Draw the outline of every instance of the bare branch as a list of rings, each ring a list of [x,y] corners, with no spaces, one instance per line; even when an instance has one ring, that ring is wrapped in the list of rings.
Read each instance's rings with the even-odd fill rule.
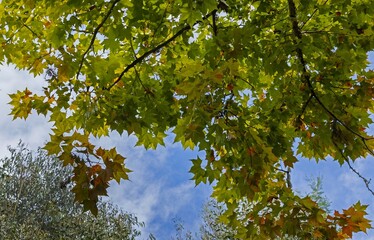
[[[362,179],[366,187],[370,193],[374,196],[374,192],[370,187],[370,185],[371,179],[368,179],[363,176],[354,168],[353,167],[350,162],[350,159],[346,156],[345,155],[341,148],[333,141],[333,143],[338,150],[341,155],[344,159],[348,166],[358,177]]]
[[[366,187],[374,197],[374,191],[371,189],[369,183],[370,185],[371,179],[368,179],[364,177],[354,168],[352,166],[348,160],[347,163],[350,169],[359,177],[363,180],[366,186]]]

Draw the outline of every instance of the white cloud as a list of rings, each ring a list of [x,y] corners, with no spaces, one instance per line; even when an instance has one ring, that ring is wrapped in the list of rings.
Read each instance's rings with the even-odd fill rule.
[[[194,183],[187,179],[183,180],[174,178],[179,171],[186,171],[186,169],[170,169],[169,163],[174,160],[169,158],[173,151],[174,147],[159,148],[164,150],[162,154],[159,154],[159,150],[147,152],[142,148],[138,147],[133,147],[129,144],[123,144],[118,150],[127,157],[127,164],[130,169],[135,170],[130,175],[130,181],[123,182],[119,185],[113,182],[109,192],[110,199],[127,211],[135,214],[139,220],[144,222],[146,226],[141,237],[146,237],[148,233],[159,234],[169,234],[164,231],[174,231],[172,220],[177,216],[183,218],[187,216],[181,216],[181,212],[187,208],[191,208],[191,213],[195,213],[197,217],[202,205],[194,201],[196,194],[202,194],[206,199],[210,194],[209,188],[203,189],[195,188]],[[185,161],[188,159],[175,159],[174,162]],[[122,142],[134,142],[132,141],[126,141],[127,137],[123,137]],[[193,222],[185,225],[192,226],[197,225]],[[199,205],[194,207],[194,204]]]
[[[165,220],[173,218],[178,212],[179,210],[187,205],[188,206],[191,201],[193,197],[194,188],[194,184],[190,181],[190,182],[181,183],[181,184],[174,187],[168,188],[164,190],[162,196],[163,196],[161,200],[162,200],[163,204],[160,210],[164,213],[161,217]]]
[[[210,194],[209,188],[195,188],[192,181],[177,179],[181,171],[186,171],[185,165],[181,169],[176,161],[187,161],[187,157],[181,152],[180,145],[172,143],[172,137],[168,137],[165,143],[167,147],[161,147],[154,151],[146,151],[141,147],[134,147],[137,139],[133,136],[128,137],[113,133],[109,137],[94,141],[107,148],[117,147],[119,152],[125,156],[127,167],[135,171],[130,174],[130,181],[124,182],[120,185],[113,183],[110,189],[110,197],[117,204],[127,211],[135,213],[138,218],[146,223],[146,227],[143,231],[156,233],[170,227],[162,226],[167,221],[172,222],[172,218],[182,213],[186,208],[195,214],[200,211],[196,198],[201,197],[205,200]],[[39,116],[34,113],[25,121],[20,119],[13,121],[10,115],[10,106],[5,103],[10,101],[8,94],[28,88],[33,92],[41,91],[44,81],[41,77],[36,79],[23,72],[16,71],[10,67],[0,67],[0,125],[1,129],[0,138],[0,156],[7,154],[6,145],[16,146],[20,138],[33,149],[44,144],[48,137],[51,125],[44,116]],[[304,159],[303,164],[308,167],[294,170],[292,176],[294,187],[302,193],[307,193],[309,189],[306,177],[322,175],[324,179],[323,183],[325,192],[329,200],[333,203],[332,208],[338,210],[362,199],[364,203],[373,203],[373,197],[369,194],[363,182],[346,167],[339,169],[337,164],[332,165],[322,162],[317,165],[312,162],[307,163]],[[373,177],[372,159],[358,159],[354,164],[355,168],[368,178]],[[371,230],[368,235],[358,235],[356,239],[374,239],[374,234]],[[185,226],[197,227],[198,217],[195,218]],[[371,219],[374,214],[374,206],[370,206],[368,210]],[[183,221],[184,216],[180,216]],[[171,159],[176,157],[180,159]]]
[[[330,209],[341,211],[348,208],[359,200],[362,204],[369,204],[367,211],[369,219],[373,220],[374,216],[374,204],[373,197],[369,192],[361,178],[351,171],[346,164],[341,167],[336,163],[330,160],[317,163],[303,159],[298,163],[297,163],[292,175],[292,179],[295,189],[302,193],[310,192],[306,178],[312,176],[312,177],[321,176],[323,177],[323,190],[331,204]],[[373,174],[374,166],[372,162],[374,158],[370,157],[366,159],[358,159],[351,165],[364,176],[369,179],[374,178]],[[367,235],[362,233],[353,235],[353,239],[361,240],[374,239],[374,230],[369,230]],[[370,186],[374,189],[374,181]]]
[[[134,147],[137,139],[133,136],[121,136],[117,133],[113,133],[108,137],[95,140],[95,143],[107,148],[117,147],[117,150],[127,158],[125,162],[129,168],[135,171],[130,174],[130,181],[122,182],[120,186],[113,181],[110,191],[110,198],[113,199],[114,203],[120,205],[126,211],[135,213],[139,220],[143,221],[147,224],[144,232],[153,233],[161,231],[166,227],[161,224],[156,224],[159,219],[166,221],[179,213],[180,209],[192,204],[190,203],[197,191],[191,181],[176,182],[170,172],[164,176],[156,171],[166,170],[178,172],[178,169],[170,169],[169,162],[172,151],[181,148],[176,144],[172,144],[172,137],[167,137],[165,141],[166,147],[161,147],[154,151],[147,152],[143,147]],[[30,114],[26,121],[19,119],[12,121],[12,116],[8,116],[11,110],[11,106],[7,104],[10,100],[8,94],[27,88],[34,93],[40,93],[45,83],[43,78],[34,78],[26,73],[7,66],[0,66],[0,126],[2,130],[0,136],[0,157],[8,155],[7,146],[16,146],[20,138],[32,149],[42,146],[49,138],[49,134],[51,125],[44,116],[39,116],[35,113]],[[186,171],[185,168],[180,171]],[[202,194],[200,190],[198,194]],[[209,192],[205,194],[208,196]]]
[[[39,116],[35,113],[33,113],[27,118],[27,122],[21,119],[12,120],[12,116],[9,115],[11,111],[11,106],[7,104],[10,100],[9,94],[14,93],[18,90],[24,90],[26,87],[33,92],[40,92],[45,81],[41,78],[34,78],[24,72],[18,71],[11,67],[0,66],[0,126],[2,130],[0,136],[0,155],[3,156],[8,154],[7,150],[7,146],[16,146],[20,139],[21,139],[28,144],[30,148],[34,149],[39,146],[42,146],[45,141],[49,138],[49,130],[51,125],[44,116]]]

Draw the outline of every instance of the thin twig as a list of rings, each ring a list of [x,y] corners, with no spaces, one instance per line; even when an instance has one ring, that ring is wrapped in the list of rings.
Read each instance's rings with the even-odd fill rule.
[[[304,113],[311,100],[313,97],[313,96],[314,95],[310,94],[307,101],[305,103],[302,108],[302,110],[300,114],[298,115],[297,119],[301,119],[301,117]]]
[[[326,112],[343,126],[350,132],[363,140],[373,140],[374,138],[372,137],[367,137],[363,136],[355,131],[341,120],[325,106],[322,102],[318,97],[314,91],[313,89],[313,93],[312,93],[314,97],[319,104]],[[308,86],[309,84],[311,89],[311,85],[309,81]]]
[[[314,11],[309,17],[303,24],[300,28],[301,30],[306,24],[307,23],[308,23],[314,15],[315,15],[318,10],[318,9],[317,7]],[[329,0],[327,0],[321,5],[325,5],[328,1]]]
[[[374,139],[372,136],[371,138],[363,136],[355,131],[341,120],[332,112],[329,110],[319,98],[314,90],[314,89],[311,83],[310,76],[307,70],[307,65],[303,55],[302,49],[298,46],[296,49],[297,56],[302,66],[303,70],[303,76],[308,85],[308,87],[310,90],[312,95],[323,109],[334,119],[337,121],[349,131],[353,134],[364,140],[370,140]],[[293,0],[288,0],[289,8],[289,16],[291,20],[293,32],[300,42],[302,39],[302,34],[300,29],[298,25],[295,2],[294,4]]]
[[[150,55],[160,50],[178,37],[182,35],[185,32],[192,29],[193,26],[194,26],[202,22],[198,21],[193,24],[192,28],[189,24],[185,26],[181,29],[175,34],[164,42],[158,45],[152,49],[146,52],[131,63],[125,68],[114,82],[107,88],[104,89],[109,90],[113,87],[121,80],[125,73],[126,73],[131,69],[141,62]],[[203,17],[203,20],[205,20],[212,15],[213,11]]]
[[[289,167],[288,166],[287,170],[285,170],[281,168],[276,168],[276,170],[280,171],[286,174],[286,181],[288,188],[292,189],[290,188],[292,188],[291,175],[291,168]]]
[[[153,43],[154,38],[156,34],[161,27],[163,23],[167,13],[167,10],[170,4],[170,1],[168,1],[164,11],[163,16],[162,16],[160,21],[153,33],[153,37],[152,42]]]
[[[77,29],[75,28],[70,29],[74,32],[74,31],[80,33],[89,34],[92,32],[85,30]]]
[[[235,76],[235,80],[236,78],[243,81],[249,85],[252,89],[250,90],[254,91],[255,89],[254,85],[252,84],[247,80],[237,76]]]
[[[352,167],[349,161],[347,161],[347,163],[350,169],[359,177],[363,180],[365,184],[367,189],[370,191],[372,195],[374,195],[374,191],[371,189],[369,183],[370,185],[371,179],[369,179],[369,180],[361,175],[356,169]]]
[[[370,154],[374,156],[374,153],[369,147],[364,139],[362,139],[363,143],[364,143],[365,147],[368,151]]]
[[[52,52],[50,48],[50,51],[48,53],[44,54],[43,55],[39,57],[34,59],[33,63],[31,65],[27,70],[27,71],[31,70],[37,61],[39,61],[45,57],[51,54]]]
[[[27,28],[35,37],[40,38],[41,38],[38,34],[33,31],[29,26],[24,23],[23,22],[23,26]]]
[[[146,88],[143,83],[140,77],[140,75],[137,70],[135,66],[134,65],[134,70],[138,80],[139,80],[140,83],[144,90],[146,91]],[[133,52],[135,60],[137,60],[136,52],[133,46],[132,40],[130,37],[130,46]]]
[[[374,192],[370,187],[370,185],[371,179],[368,179],[363,176],[354,168],[353,167],[350,163],[350,159],[346,156],[345,155],[341,148],[333,141],[333,143],[338,150],[339,152],[346,162],[349,168],[360,178],[361,178],[366,186],[366,187],[370,193],[374,196]]]
[[[82,68],[83,64],[84,61],[86,56],[92,47],[96,39],[96,37],[99,31],[102,27],[111,14],[115,6],[120,0],[115,0],[112,4],[109,10],[100,23],[95,29],[88,48],[87,49],[84,53],[81,60],[78,71],[76,77],[78,79],[80,72]]]

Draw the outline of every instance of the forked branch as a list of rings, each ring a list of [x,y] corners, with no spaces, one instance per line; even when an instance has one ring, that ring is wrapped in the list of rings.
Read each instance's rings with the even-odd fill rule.
[[[125,73],[126,73],[131,69],[135,67],[136,65],[140,63],[145,59],[152,54],[157,52],[166,46],[184,33],[192,29],[192,27],[202,22],[200,21],[196,21],[192,26],[188,25],[187,25],[182,28],[176,33],[171,37],[164,42],[161,43],[155,47],[144,53],[139,57],[137,58],[125,68],[114,82],[107,88],[105,89],[109,90],[113,87],[119,82],[120,82]],[[213,11],[209,13],[203,17],[203,20],[205,20],[211,16],[213,14],[214,10]]]
[[[339,119],[333,112],[329,110],[319,98],[316,93],[311,83],[310,75],[307,70],[307,65],[303,53],[302,49],[300,47],[296,47],[296,53],[302,67],[303,73],[303,77],[307,84],[310,91],[311,95],[317,102],[334,120],[338,122],[343,126],[350,132],[358,137],[363,141],[366,148],[372,155],[372,152],[367,145],[365,141],[368,140],[374,139],[374,138],[370,138],[363,136],[355,131],[349,126]],[[297,37],[298,41],[302,41],[302,35],[297,18],[296,8],[295,4],[293,0],[288,0],[289,10],[289,16],[292,23],[293,34]],[[350,159],[346,156],[341,148],[333,141],[333,143],[340,153],[341,155],[347,163],[350,169],[359,177],[363,180],[367,188],[374,197],[374,191],[370,188],[369,183],[370,185],[370,181],[364,177],[355,169],[354,169],[350,163]],[[294,44],[297,44],[296,39]]]
[[[304,58],[303,52],[301,48],[300,47],[296,47],[295,51],[302,67],[303,75],[303,77],[309,88],[311,95],[317,102],[332,118],[338,122],[343,126],[350,132],[358,137],[364,141],[369,140],[373,140],[374,138],[372,137],[366,137],[353,130],[353,129],[337,117],[333,112],[329,110],[326,106],[320,99],[316,93],[312,85],[309,72],[307,70],[307,64]],[[296,37],[300,42],[302,39],[302,35],[297,18],[296,8],[295,4],[293,0],[288,0],[289,10],[289,15],[292,25],[293,32]],[[295,39],[295,44],[298,44],[297,43]]]

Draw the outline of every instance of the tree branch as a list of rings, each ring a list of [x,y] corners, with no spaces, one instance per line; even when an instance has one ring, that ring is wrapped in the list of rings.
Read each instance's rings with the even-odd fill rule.
[[[285,170],[281,168],[276,168],[276,170],[280,171],[286,174],[286,179],[287,187],[291,189],[292,189],[291,176],[291,168],[289,167],[288,166],[287,170]]]
[[[369,185],[371,181],[371,179],[368,180],[368,179],[364,177],[354,168],[352,166],[348,160],[347,163],[350,169],[359,177],[363,180],[366,186],[366,187],[374,197],[374,192],[370,187]]]
[[[138,58],[137,58],[124,69],[118,77],[115,82],[110,85],[106,90],[110,90],[113,87],[121,80],[125,73],[126,73],[131,69],[135,67],[136,65],[140,63],[146,58],[150,55],[160,50],[185,32],[189,30],[194,26],[200,23],[202,21],[198,21],[194,23],[192,27],[190,25],[186,25],[171,37],[164,42],[160,44],[146,52]],[[205,20],[211,16],[213,14],[214,10],[213,11],[209,13],[205,16],[204,15],[203,20]]]
[[[318,10],[318,9],[317,7],[314,11],[309,17],[302,25],[300,28],[301,30],[308,22],[309,21],[311,20]],[[321,5],[325,5],[328,1],[329,0],[327,0]]]
[[[374,139],[372,136],[371,138],[363,136],[355,131],[341,120],[332,112],[329,110],[319,98],[314,90],[313,85],[312,87],[310,76],[307,70],[307,65],[303,55],[302,49],[300,47],[296,47],[296,50],[297,56],[302,66],[303,76],[304,79],[308,85],[308,87],[310,90],[313,97],[318,103],[329,115],[343,126],[350,132],[358,137],[363,140],[370,140]],[[295,4],[293,0],[288,0],[289,10],[289,15],[292,25],[293,32],[296,37],[300,42],[302,39],[302,34],[300,28],[298,24]],[[295,44],[297,44],[296,40],[295,39]]]
[[[146,91],[146,88],[143,83],[140,77],[140,75],[137,70],[135,66],[134,67],[134,68],[136,76],[140,83],[143,89]],[[132,40],[130,37],[130,46],[133,52],[133,54],[136,61],[137,59],[136,52],[133,46]]]
[[[40,35],[39,35],[34,31],[27,25],[24,23],[23,22],[23,26],[27,28],[36,38],[41,38]]]
[[[217,17],[216,12],[217,14],[217,10],[214,10],[212,13],[212,22],[213,32],[214,36],[217,36],[217,27],[216,22],[217,18],[216,20]]]
[[[86,56],[92,47],[96,38],[97,35],[99,31],[102,27],[111,14],[115,6],[120,0],[115,0],[112,4],[109,10],[100,23],[95,29],[88,48],[87,49],[84,53],[81,60],[78,71],[76,75],[77,80],[78,79],[80,72],[82,68],[83,64],[84,61]]]
[[[348,166],[358,177],[362,179],[366,187],[370,193],[374,196],[374,192],[370,187],[370,185],[371,179],[368,179],[364,177],[354,168],[353,167],[350,163],[350,159],[346,156],[345,157],[344,153],[340,147],[333,141],[333,143],[338,150],[339,152],[346,162]]]
[[[297,120],[300,121],[301,119],[301,117],[304,113],[311,100],[313,97],[313,96],[314,95],[310,94],[307,101],[305,102],[302,108],[302,110],[300,114],[298,115]]]
[[[366,148],[371,154],[373,153],[367,145],[365,141],[374,138],[368,138],[363,136],[356,132],[346,124],[342,121],[333,113],[326,107],[318,97],[311,83],[310,76],[307,70],[306,63],[305,59],[304,59],[302,50],[300,47],[296,47],[296,52],[303,69],[303,76],[305,81],[306,81],[311,92],[311,95],[318,103],[329,115],[343,126],[349,131],[353,134],[357,136],[363,141]],[[292,24],[293,32],[300,42],[302,39],[302,34],[297,21],[296,8],[293,0],[288,0],[290,14],[289,14]],[[369,183],[370,185],[370,178],[369,180],[361,175],[356,169],[354,169],[350,163],[350,159],[345,155],[341,148],[340,149],[333,139],[333,143],[347,163],[350,169],[359,177],[363,180],[366,186],[370,193],[374,196],[374,191],[370,188]]]

